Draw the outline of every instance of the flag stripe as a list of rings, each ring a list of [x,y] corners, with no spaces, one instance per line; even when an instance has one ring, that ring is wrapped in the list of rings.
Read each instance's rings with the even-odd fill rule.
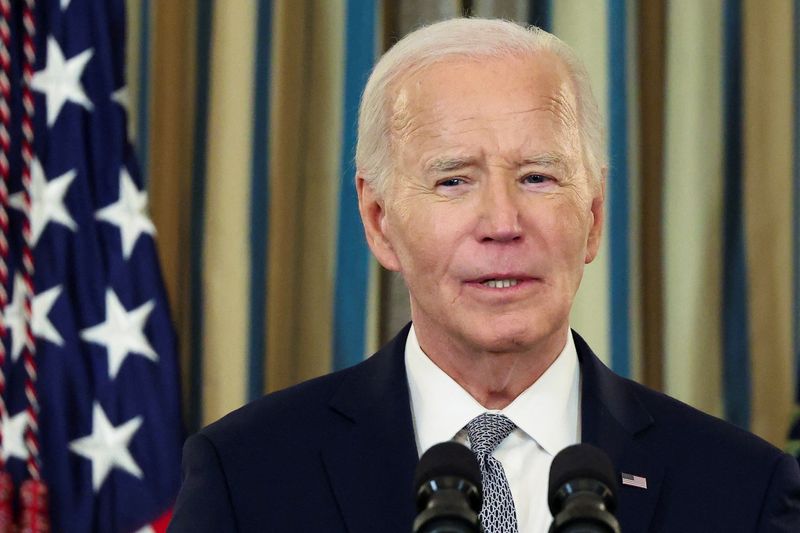
[[[609,216],[610,272],[610,310],[614,319],[610,322],[611,352],[612,369],[624,376],[630,376],[630,320],[629,315],[630,293],[630,271],[628,175],[627,86],[627,17],[625,0],[610,0],[608,10],[609,56],[609,139],[610,169],[608,181]]]
[[[136,148],[140,164],[141,176],[146,184],[149,179],[149,132],[150,122],[149,118],[150,98],[151,17],[150,0],[141,0],[140,9],[140,25],[138,65],[139,80],[137,114],[136,128],[137,128]]]
[[[190,432],[199,429],[202,423],[203,411],[203,349],[204,301],[203,278],[203,245],[205,238],[205,226],[206,166],[209,94],[210,59],[214,0],[198,0],[197,10],[196,61],[197,66],[196,70],[197,76],[195,91],[196,114],[195,121],[193,158],[192,162],[193,174],[191,197],[190,268],[191,272],[190,291],[190,332],[191,358],[189,371],[191,375],[190,383],[191,389],[186,418]]]
[[[367,0],[347,0],[346,20],[344,113],[340,170],[339,214],[335,281],[333,368],[338,369],[349,366],[363,359],[366,339],[366,310],[368,286],[368,253],[359,216],[356,195],[353,185],[357,116],[359,101],[366,79],[374,62],[376,13],[375,1]]]
[[[725,414],[728,420],[744,428],[749,427],[750,415],[750,393],[751,389],[748,348],[749,344],[748,323],[747,274],[744,233],[744,215],[742,201],[743,184],[742,137],[742,108],[743,104],[742,55],[742,8],[740,0],[727,0],[724,5],[724,63],[723,68],[724,94],[724,121],[725,127],[724,166],[723,275],[722,318],[723,338],[723,387]]]
[[[257,7],[257,25],[253,124],[250,205],[250,278],[248,368],[248,398],[252,400],[262,395],[265,389],[265,377],[267,326],[266,315],[268,248],[269,244],[269,125],[270,111],[269,107],[271,64],[272,1],[261,1]]]

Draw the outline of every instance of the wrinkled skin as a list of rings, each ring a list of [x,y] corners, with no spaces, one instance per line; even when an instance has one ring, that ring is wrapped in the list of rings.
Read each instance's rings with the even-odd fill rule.
[[[564,65],[552,54],[543,52],[532,57],[473,60],[452,58],[408,76],[395,88],[391,118],[394,173],[384,198],[379,196],[361,177],[357,181],[361,212],[370,247],[384,268],[402,273],[410,292],[412,317],[420,344],[427,355],[487,408],[502,408],[538,378],[562,350],[568,333],[569,313],[586,264],[592,261],[598,252],[603,216],[603,176],[589,176],[584,163],[574,89]],[[508,287],[489,287],[485,282],[491,279],[515,279],[518,284]]]

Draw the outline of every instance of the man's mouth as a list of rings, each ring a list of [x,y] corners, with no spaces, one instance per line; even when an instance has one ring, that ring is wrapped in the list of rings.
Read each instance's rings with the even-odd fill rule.
[[[517,279],[489,279],[481,282],[481,284],[487,287],[492,288],[507,288],[515,286],[521,281]]]

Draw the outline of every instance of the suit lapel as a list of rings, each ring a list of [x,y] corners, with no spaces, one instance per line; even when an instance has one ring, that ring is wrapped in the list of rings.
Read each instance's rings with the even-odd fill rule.
[[[323,446],[323,463],[348,531],[354,533],[379,531],[405,533],[409,532],[415,514],[413,494],[413,473],[418,459],[408,392],[404,360],[405,341],[408,331],[408,326],[380,351],[350,373],[331,400],[332,420],[327,441]]]
[[[603,449],[610,457],[615,467],[619,486],[617,515],[624,531],[647,531],[657,504],[665,469],[663,464],[655,457],[647,453],[642,444],[648,429],[655,421],[636,395],[632,385],[606,368],[579,335],[573,334],[581,366],[582,388],[581,410],[582,426],[582,441]],[[621,477],[623,473],[647,479],[647,488],[621,484]]]

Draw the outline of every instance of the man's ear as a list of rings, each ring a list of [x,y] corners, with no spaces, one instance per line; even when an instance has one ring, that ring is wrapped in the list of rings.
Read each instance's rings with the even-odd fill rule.
[[[598,254],[600,245],[604,220],[604,207],[607,167],[603,167],[601,171],[600,182],[595,186],[590,210],[592,219],[588,235],[585,262],[587,264],[591,263]]]
[[[393,247],[387,235],[387,227],[385,201],[375,191],[373,187],[359,173],[356,177],[356,187],[358,196],[359,210],[366,236],[367,242],[372,252],[382,266],[390,271],[400,271],[399,263]]]

